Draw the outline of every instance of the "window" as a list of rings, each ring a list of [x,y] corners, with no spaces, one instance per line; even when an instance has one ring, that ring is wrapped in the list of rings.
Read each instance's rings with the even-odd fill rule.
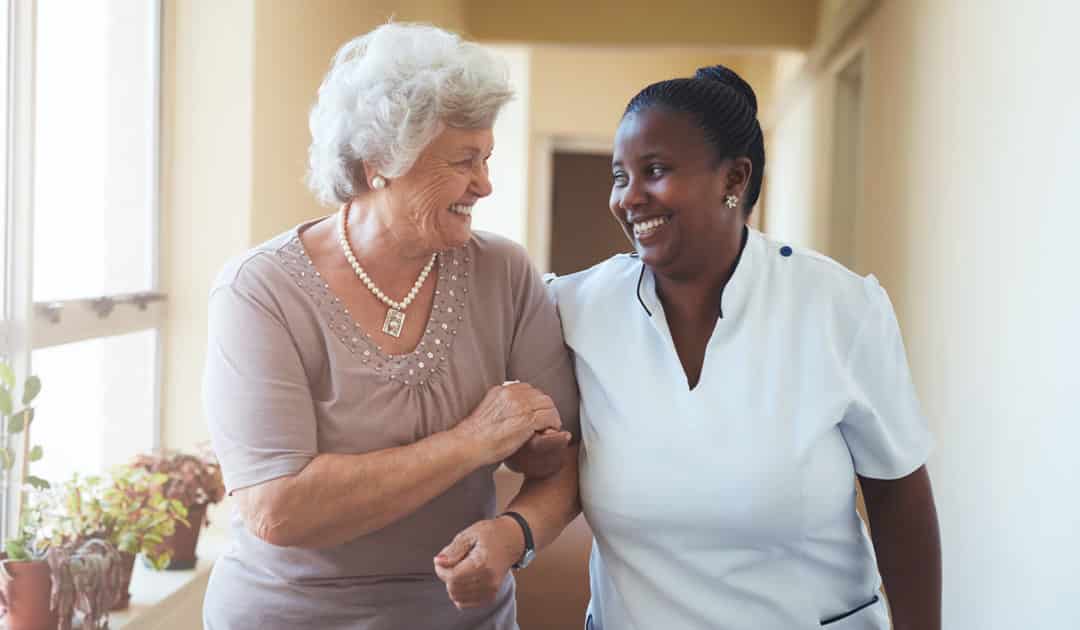
[[[20,375],[37,374],[43,383],[29,440],[44,447],[44,458],[32,465],[34,475],[56,482],[76,473],[97,473],[157,444],[160,345],[158,339],[164,311],[158,285],[158,129],[160,58],[160,2],[153,0],[0,0],[4,119],[2,129],[4,178],[0,178],[3,319],[0,350]],[[21,480],[6,475],[5,509],[14,499]],[[8,436],[3,426],[3,444],[20,453],[22,436]]]

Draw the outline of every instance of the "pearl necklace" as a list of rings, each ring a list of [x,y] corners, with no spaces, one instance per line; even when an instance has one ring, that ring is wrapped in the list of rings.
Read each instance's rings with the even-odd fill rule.
[[[392,300],[381,291],[363,268],[359,264],[349,243],[346,233],[347,217],[349,205],[347,203],[341,210],[338,229],[339,235],[339,241],[345,257],[360,280],[379,300],[389,307],[382,328],[384,333],[396,338],[400,336],[404,326],[405,311],[415,298],[426,280],[438,256],[437,252],[432,254],[431,258],[421,272],[418,278],[406,296],[399,302]]]

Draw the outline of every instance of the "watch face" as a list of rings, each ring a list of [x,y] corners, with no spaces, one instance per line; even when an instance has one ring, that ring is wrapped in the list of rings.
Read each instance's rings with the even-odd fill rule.
[[[531,549],[527,549],[524,554],[521,560],[517,564],[517,568],[524,568],[528,566],[536,556],[535,550]]]

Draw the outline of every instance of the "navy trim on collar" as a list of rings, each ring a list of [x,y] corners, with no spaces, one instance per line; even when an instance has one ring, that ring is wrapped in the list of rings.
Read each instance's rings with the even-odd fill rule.
[[[640,293],[641,288],[647,267],[643,261],[636,288],[636,296],[639,303],[648,316],[651,318],[653,314],[647,306]],[[749,234],[749,227],[744,225],[740,249],[732,269],[731,277],[734,277],[735,271],[738,267],[748,244]],[[723,308],[723,292],[728,287],[726,283],[724,287],[721,291],[719,309],[719,315],[720,319],[724,319]],[[636,251],[631,254],[631,257],[639,258]],[[730,277],[728,282],[730,284]]]
[[[638,301],[642,307],[651,319],[653,313],[649,310],[641,296],[640,291],[641,285],[644,279],[646,269],[646,265],[642,262],[636,292]]]

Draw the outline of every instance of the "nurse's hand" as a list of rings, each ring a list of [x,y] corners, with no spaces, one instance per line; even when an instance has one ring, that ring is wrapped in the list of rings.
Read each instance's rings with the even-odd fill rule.
[[[513,564],[524,555],[524,538],[520,526],[508,516],[494,519],[479,521],[460,533],[434,559],[435,573],[446,585],[450,600],[460,609],[490,606],[495,600]]]
[[[541,479],[550,477],[559,471],[563,464],[563,452],[567,447],[572,437],[569,432],[552,429],[534,433],[527,443],[505,461],[506,466],[515,472],[522,473],[526,478]]]

